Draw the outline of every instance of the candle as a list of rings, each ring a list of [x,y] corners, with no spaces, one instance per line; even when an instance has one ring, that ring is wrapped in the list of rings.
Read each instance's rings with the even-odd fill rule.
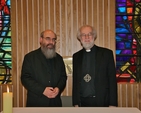
[[[13,104],[12,103],[12,99],[13,95],[12,92],[9,92],[9,88],[7,86],[7,92],[4,92],[3,95],[3,113],[12,113]]]

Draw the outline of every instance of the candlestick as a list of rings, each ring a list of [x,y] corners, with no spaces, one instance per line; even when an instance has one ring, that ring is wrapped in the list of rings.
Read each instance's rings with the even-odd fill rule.
[[[11,92],[9,92],[9,88],[7,86],[7,92],[4,92],[3,95],[3,113],[12,113],[12,110],[13,106],[12,101],[13,93]]]

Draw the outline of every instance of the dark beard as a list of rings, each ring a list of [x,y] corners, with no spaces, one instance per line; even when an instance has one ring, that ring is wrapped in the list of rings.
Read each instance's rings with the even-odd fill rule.
[[[46,47],[43,47],[42,45],[41,49],[46,58],[49,59],[56,57],[55,47],[51,49],[50,49]]]

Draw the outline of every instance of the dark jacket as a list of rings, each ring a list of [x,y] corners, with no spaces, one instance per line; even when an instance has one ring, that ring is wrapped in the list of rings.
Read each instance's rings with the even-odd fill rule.
[[[99,47],[95,45],[96,50],[95,53],[95,66],[91,68],[91,69],[95,70],[94,81],[95,90],[96,96],[96,103],[97,107],[106,107],[110,105],[115,106],[117,106],[117,87],[116,76],[116,72],[114,60],[113,53],[111,50],[105,48]],[[81,76],[80,78],[82,71],[82,65],[83,53],[83,49],[77,52],[73,55],[73,88],[72,93],[73,101],[73,105],[80,105],[80,94]]]
[[[21,81],[23,85],[27,90],[27,102],[26,106],[37,107],[44,107],[49,105],[49,103],[50,99],[43,95],[43,93],[46,87],[58,87],[60,91],[59,95],[54,99],[51,100],[54,100],[57,106],[62,106],[60,96],[66,85],[67,76],[66,75],[65,66],[62,58],[58,53],[57,55],[54,59],[53,69],[53,72],[50,72],[50,69],[47,63],[47,61],[45,57],[41,51],[41,48],[38,49],[29,53],[25,55],[22,67],[21,76]],[[51,76],[55,77],[52,79],[51,79],[52,77]]]

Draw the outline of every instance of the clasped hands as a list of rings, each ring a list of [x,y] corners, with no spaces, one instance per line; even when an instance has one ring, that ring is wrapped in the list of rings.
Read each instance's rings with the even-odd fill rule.
[[[46,87],[43,93],[43,94],[49,98],[55,98],[57,96],[59,92],[59,88],[55,87],[56,88],[50,87]]]

